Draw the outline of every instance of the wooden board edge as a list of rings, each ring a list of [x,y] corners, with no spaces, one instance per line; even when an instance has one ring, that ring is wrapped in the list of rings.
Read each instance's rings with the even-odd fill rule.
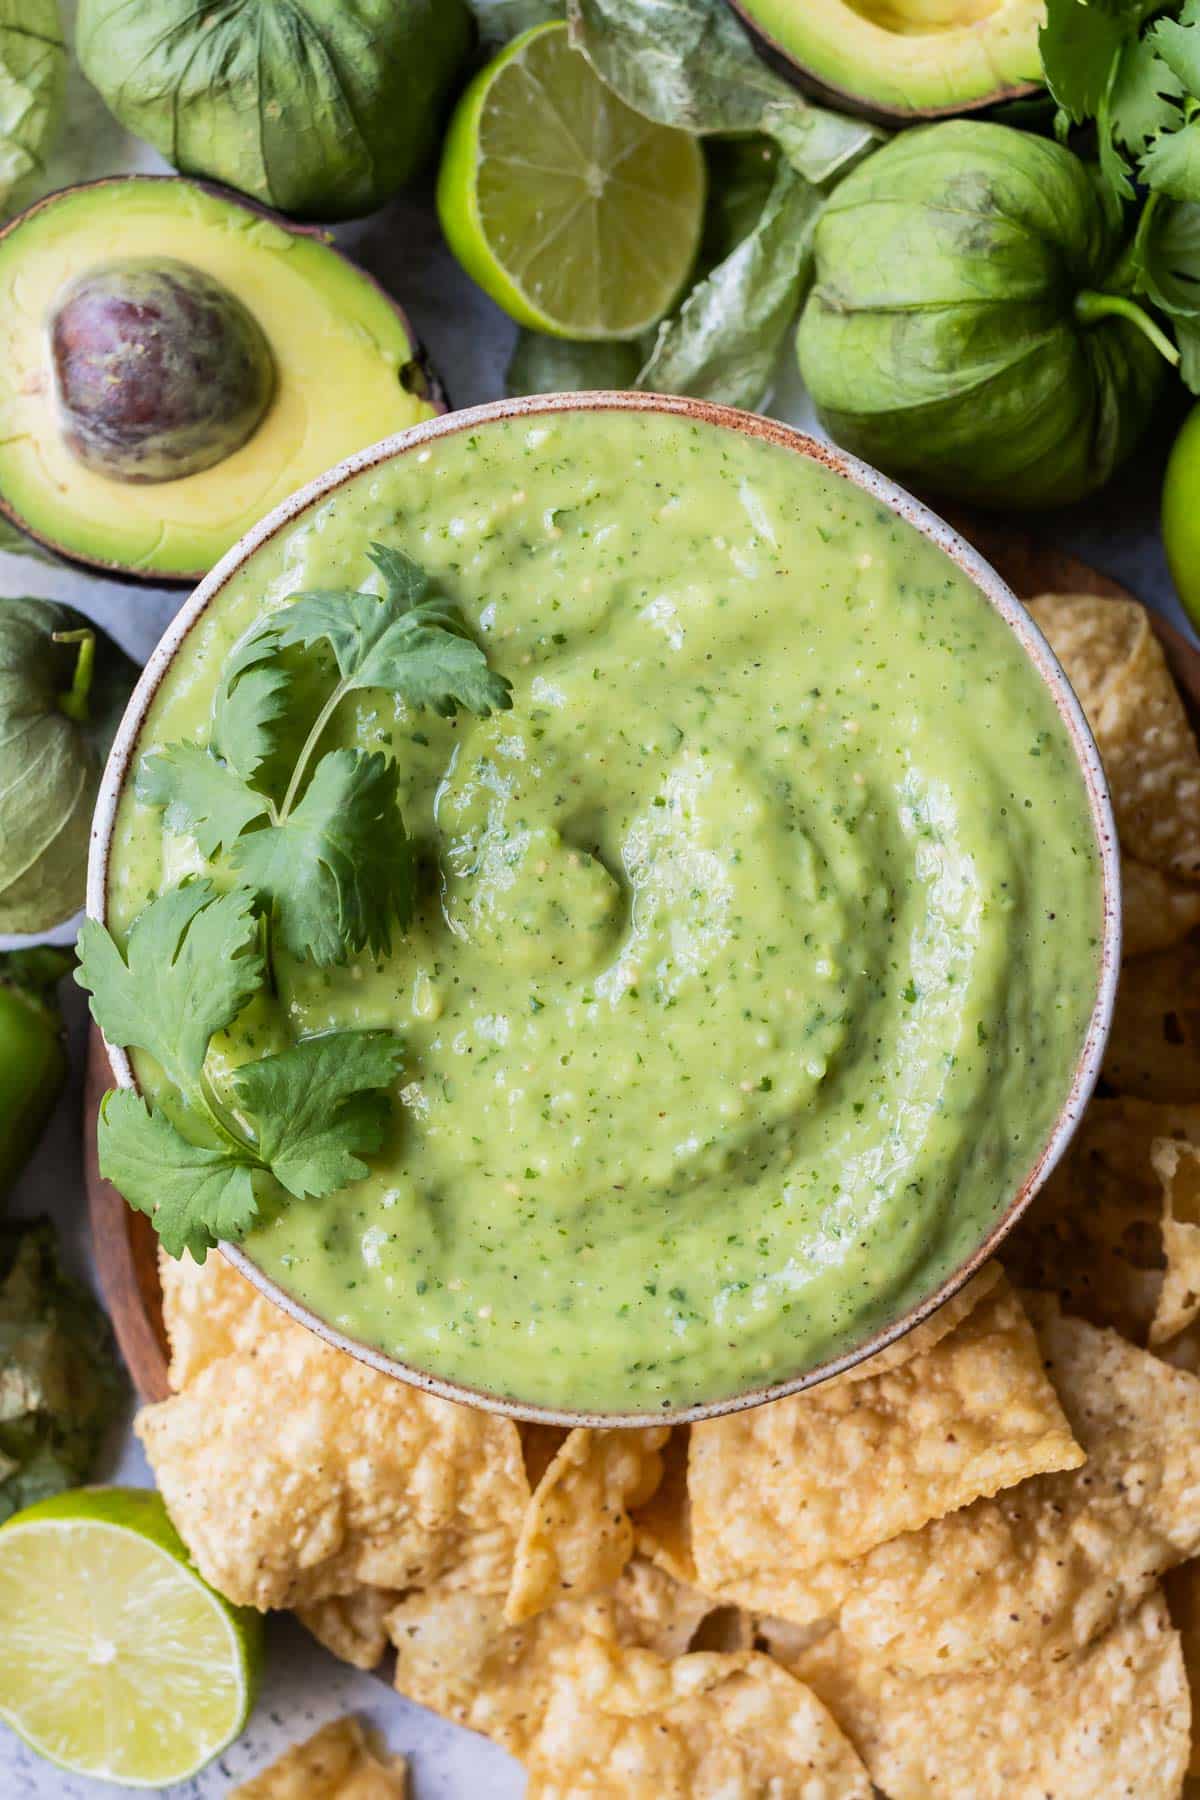
[[[171,1392],[168,1376],[169,1353],[163,1315],[156,1235],[148,1218],[130,1209],[115,1188],[99,1174],[96,1129],[100,1103],[113,1084],[103,1040],[94,1025],[89,1032],[83,1119],[85,1181],[95,1269],[121,1353],[139,1396],[146,1401],[164,1400]]]

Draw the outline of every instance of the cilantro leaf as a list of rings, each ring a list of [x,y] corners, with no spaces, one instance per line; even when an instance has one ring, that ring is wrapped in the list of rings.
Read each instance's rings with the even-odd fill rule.
[[[1096,124],[1097,153],[1101,177],[1101,197],[1113,226],[1118,228],[1123,217],[1124,203],[1134,198],[1135,190],[1131,165],[1118,143],[1114,128],[1110,92],[1102,101]]]
[[[1147,40],[1177,79],[1181,91],[1194,96],[1200,94],[1200,30],[1196,29],[1200,11],[1195,6],[1185,5],[1178,19],[1163,18],[1156,23],[1147,35]]]
[[[286,708],[288,680],[284,669],[272,661],[278,650],[278,636],[273,620],[256,628],[227,659],[214,700],[212,748],[243,780],[250,780],[274,745],[274,727]]]
[[[1148,37],[1133,40],[1121,51],[1108,100],[1108,116],[1113,137],[1136,155],[1142,153],[1151,141],[1162,132],[1175,130],[1183,120],[1179,104],[1184,95],[1184,88],[1168,63],[1156,54],[1153,39]]]
[[[1159,137],[1150,146],[1142,158],[1140,168],[1141,177],[1151,189],[1180,201],[1200,201],[1200,115],[1176,131]]]
[[[231,1151],[212,1149],[190,1143],[161,1112],[151,1110],[139,1096],[124,1088],[109,1092],[101,1106],[97,1133],[100,1174],[113,1183],[129,1204],[150,1217],[165,1251],[176,1258],[186,1250],[200,1263],[220,1239],[240,1239],[254,1222],[258,1211],[250,1165]]]
[[[1175,322],[1175,336],[1180,355],[1179,373],[1187,388],[1193,395],[1200,394],[1200,322],[1194,319],[1180,319]]]
[[[175,833],[191,833],[204,856],[210,858],[237,838],[251,822],[268,811],[267,797],[248,786],[238,773],[208,749],[187,741],[149,752],[140,759],[134,788],[140,801],[163,808],[165,828]]]
[[[373,542],[368,548],[368,558],[383,576],[389,591],[389,599],[401,606],[413,607],[426,599],[433,589],[433,582],[427,571],[400,549]]]
[[[323,639],[330,644],[338,667],[342,692],[379,687],[399,695],[414,707],[427,707],[448,718],[461,706],[482,717],[511,706],[511,686],[503,676],[489,668],[485,652],[468,637],[459,612],[451,601],[433,593],[430,577],[401,552],[373,544],[370,555],[388,583],[389,593],[384,599],[354,590],[316,590],[299,596],[279,617],[280,644],[309,646]]]
[[[1189,316],[1176,316],[1172,322],[1176,343],[1180,353],[1179,374],[1192,395],[1200,393],[1200,318]]]
[[[376,544],[369,554],[389,588],[384,599],[354,590],[316,590],[298,596],[244,639],[222,668],[209,747],[189,742],[169,745],[142,758],[136,788],[142,801],[163,808],[166,828],[192,834],[205,858],[223,853],[272,904],[284,945],[293,954],[329,967],[364,949],[387,951],[392,920],[407,924],[413,907],[413,858],[400,813],[398,771],[383,754],[333,750],[310,773],[310,764],[342,699],[359,689],[382,688],[449,718],[462,706],[482,716],[512,703],[510,683],[488,667],[486,654],[469,636],[454,602],[436,592],[432,577],[402,551]],[[289,755],[275,730],[296,682],[305,687],[305,658],[288,668],[284,653],[318,646],[320,655],[307,659],[327,686],[331,653],[338,677],[316,700],[303,744]]]
[[[294,1196],[326,1196],[368,1173],[359,1155],[379,1148],[389,1114],[386,1091],[403,1063],[403,1046],[388,1031],[354,1030],[305,1039],[286,1051],[241,1066],[231,1078],[238,1101],[255,1124],[260,1155],[280,1183]]]
[[[342,749],[328,753],[318,763],[302,800],[278,823],[250,833],[234,844],[230,858],[247,882],[275,904],[283,946],[300,960],[309,957],[320,966],[334,965],[368,946],[376,954],[390,951],[392,918],[405,925],[412,915],[414,880],[411,846],[404,829],[398,801],[399,771],[384,754]]]
[[[1172,202],[1157,195],[1147,203],[1139,225],[1136,244],[1140,288],[1154,304],[1175,320],[1200,315],[1200,204]]]
[[[97,920],[86,920],[79,936],[76,982],[90,992],[92,1014],[109,1043],[146,1050],[182,1093],[195,1088],[212,1034],[228,1025],[262,984],[265,975],[252,894],[243,888],[219,896],[211,881],[191,881],[155,899],[132,923],[123,956],[110,934]]]
[[[1116,64],[1126,43],[1136,37],[1139,20],[1127,12],[1116,13],[1076,0],[1047,0],[1046,20],[1040,32],[1039,45],[1046,82],[1055,101],[1072,122],[1078,125],[1097,116],[1108,91]]]

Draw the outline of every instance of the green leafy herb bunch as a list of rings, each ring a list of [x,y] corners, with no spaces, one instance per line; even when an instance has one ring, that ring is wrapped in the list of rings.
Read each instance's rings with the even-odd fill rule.
[[[1141,209],[1124,270],[1130,291],[1143,295],[1169,319],[1179,351],[1181,375],[1192,392],[1200,392],[1200,0],[1049,0],[1040,43],[1046,80],[1058,106],[1060,135],[1074,126],[1095,126],[1101,187],[1111,209],[1121,212],[1135,202]]]
[[[383,596],[352,589],[306,591],[269,616],[233,649],[220,671],[207,743],[177,742],[145,754],[136,773],[137,796],[162,811],[165,830],[192,836],[213,872],[160,894],[136,917],[121,945],[101,923],[89,919],[80,934],[78,981],[91,994],[91,1010],[108,1043],[149,1055],[163,1079],[155,1102],[124,1088],[106,1097],[99,1125],[99,1166],[132,1206],[150,1215],[165,1250],[201,1260],[218,1241],[243,1237],[259,1217],[264,1195],[324,1198],[362,1177],[387,1128],[389,1090],[403,1062],[403,1044],[389,1031],[353,1029],[308,1036],[221,1075],[209,1051],[212,1039],[273,986],[274,948],[324,967],[344,964],[361,952],[388,954],[394,929],[408,926],[414,907],[414,859],[399,804],[399,768],[384,752],[321,747],[341,702],[360,689],[382,690],[448,718],[461,709],[482,716],[511,705],[510,687],[467,633],[460,615],[423,569],[401,552],[375,543],[369,554],[386,590]],[[318,693],[302,743],[290,747],[284,727]]]

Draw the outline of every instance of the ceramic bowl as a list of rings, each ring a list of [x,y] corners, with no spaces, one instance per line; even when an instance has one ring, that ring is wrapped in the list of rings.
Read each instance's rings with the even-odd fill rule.
[[[527,396],[433,418],[360,452],[295,493],[243,538],[204,579],[174,620],[149,660],[117,734],[101,786],[92,836],[87,903],[91,917],[105,918],[109,861],[117,804],[132,771],[137,741],[147,710],[185,638],[231,579],[259,548],[353,477],[454,433],[484,429],[493,421],[573,411],[630,410],[672,413],[770,442],[841,475],[916,529],[959,567],[1006,623],[1049,691],[1074,747],[1086,786],[1100,856],[1103,890],[1103,934],[1092,1017],[1066,1098],[1035,1163],[1003,1212],[959,1267],[921,1302],[850,1350],[779,1382],[705,1403],[650,1413],[575,1412],[519,1402],[433,1375],[346,1335],[299,1304],[235,1245],[222,1245],[223,1254],[258,1290],[326,1341],[380,1371],[446,1398],[521,1418],[562,1425],[631,1426],[700,1420],[762,1404],[814,1386],[889,1346],[935,1312],[995,1253],[1065,1151],[1097,1081],[1112,1016],[1120,957],[1121,918],[1119,856],[1110,800],[1098,752],[1076,697],[1042,634],[996,572],[956,531],[908,493],[850,455],[771,419],[687,398],[616,392]],[[135,1086],[133,1069],[124,1050],[108,1049],[113,1074],[121,1086]]]

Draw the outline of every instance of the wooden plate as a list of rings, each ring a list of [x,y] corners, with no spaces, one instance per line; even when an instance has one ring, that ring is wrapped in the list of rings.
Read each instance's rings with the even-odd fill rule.
[[[167,1376],[168,1352],[163,1320],[155,1234],[146,1216],[130,1211],[114,1188],[100,1177],[96,1159],[95,1132],[99,1103],[112,1082],[101,1039],[94,1029],[90,1038],[83,1121],[86,1182],[96,1270],[122,1353],[138,1392],[147,1401],[163,1400],[170,1392]],[[1043,592],[1087,593],[1109,598],[1129,598],[1128,590],[1074,557],[975,521],[958,525],[1019,597],[1027,600]],[[1155,615],[1154,624],[1177,683],[1187,699],[1194,720],[1200,721],[1200,652],[1177,631]]]

